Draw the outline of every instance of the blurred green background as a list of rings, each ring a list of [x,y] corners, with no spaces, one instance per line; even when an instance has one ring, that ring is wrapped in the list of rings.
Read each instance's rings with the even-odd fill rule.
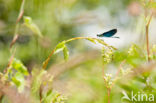
[[[144,25],[145,27],[144,18],[144,14],[142,4],[139,0],[26,0],[24,7],[24,16],[28,16],[32,18],[33,22],[38,26],[43,35],[43,38],[38,38],[34,36],[32,31],[27,28],[23,23],[23,19],[20,21],[19,38],[15,44],[16,50],[15,57],[21,60],[31,73],[32,68],[41,68],[43,62],[48,56],[53,48],[61,41],[76,37],[96,37],[96,34],[98,34],[114,28],[118,28],[118,32],[116,35],[120,37],[120,39],[104,38],[103,37],[104,41],[110,45],[112,45],[118,49],[115,53],[113,62],[105,66],[107,72],[114,74],[122,61],[127,57],[129,49],[133,43],[139,44],[144,48],[145,37],[144,34]],[[68,96],[67,103],[106,103],[107,99],[107,93],[102,76],[102,70],[103,66],[100,53],[101,46],[85,41],[81,40],[77,40],[72,42],[67,45],[70,53],[69,61],[65,62],[61,53],[54,55],[51,59],[47,69],[55,75],[57,76],[53,84],[54,89],[58,91],[63,94]],[[16,20],[18,16],[22,0],[0,0],[0,69],[1,71],[6,67],[10,57],[11,56],[10,47],[9,47],[14,35],[16,23]],[[124,85],[120,86],[116,86],[112,89],[111,98],[111,103],[121,103],[122,91],[123,88],[126,88],[138,91],[143,90],[144,86],[140,87],[134,83],[137,81],[130,81],[130,87]],[[135,67],[145,62],[147,58],[143,56],[145,52],[137,48],[134,55],[128,58],[127,67]],[[155,22],[154,17],[150,29],[151,40],[151,44],[155,43],[153,36],[155,32],[154,30]]]
[[[121,1],[113,0],[109,0],[111,1],[105,0],[29,0],[31,1],[26,0],[24,8],[24,16],[30,16],[33,20],[38,26],[44,37],[44,40],[39,40],[39,45],[36,41],[35,37],[33,37],[33,33],[28,29],[21,23],[19,32],[20,38],[16,44],[17,46],[17,50],[16,57],[22,60],[28,65],[32,62],[39,64],[41,64],[49,54],[50,50],[56,46],[60,41],[75,37],[83,36],[96,37],[96,34],[104,32],[109,29],[118,28],[118,35],[124,36],[120,39],[122,40],[108,39],[108,41],[115,41],[115,43],[120,42],[117,46],[123,44],[125,35],[123,29],[132,30],[134,31],[136,27],[135,23],[139,17],[141,11],[140,4],[131,0],[119,0]],[[1,48],[0,53],[2,59],[0,59],[2,69],[8,61],[9,56],[9,45],[13,37],[15,29],[16,22],[19,12],[20,7],[22,0],[1,0],[0,3],[0,44]],[[73,48],[72,52],[79,52],[84,51],[93,46],[89,46],[89,48],[87,44],[85,48],[84,42],[78,41],[70,45],[70,49]],[[136,6],[137,10],[132,10],[131,6]]]

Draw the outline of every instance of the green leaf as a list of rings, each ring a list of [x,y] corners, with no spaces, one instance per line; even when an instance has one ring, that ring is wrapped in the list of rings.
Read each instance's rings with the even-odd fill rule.
[[[109,48],[111,48],[115,50],[117,50],[115,47],[111,46],[109,46],[106,42],[105,44],[104,40],[100,39],[96,39],[98,43],[99,43]]]
[[[69,56],[69,52],[68,49],[65,44],[65,41],[64,41],[60,43],[56,46],[54,54],[55,54],[63,50],[64,58],[66,60],[68,60]]]
[[[69,52],[68,48],[64,45],[63,53],[64,55],[64,59],[67,61],[69,57]]]
[[[109,46],[101,39],[96,39],[98,43],[99,43],[105,46]]]
[[[25,84],[25,76],[29,75],[29,74],[26,67],[23,65],[21,61],[14,58],[9,69],[8,68],[8,72],[5,77],[7,78],[5,79],[12,80],[10,82],[15,85],[17,86],[15,87],[17,87],[19,92],[22,92],[24,90]]]
[[[44,94],[46,95],[44,95],[42,101],[45,103],[51,103],[52,99],[54,98],[54,94],[52,90],[51,89],[47,91],[48,92]]]
[[[29,74],[26,67],[23,65],[21,61],[14,58],[13,63],[12,61],[11,67],[16,70],[18,71],[16,72],[19,72],[26,76],[27,75]]]
[[[40,37],[42,37],[42,33],[40,31],[37,25],[33,22],[31,17],[25,16],[24,17],[24,23],[27,27],[33,31],[33,33]]]
[[[63,50],[65,46],[65,41],[64,41],[60,43],[56,46],[54,54],[55,54]]]
[[[96,44],[96,43],[95,39],[91,38],[88,38],[86,39],[95,44]]]
[[[31,24],[32,23],[32,19],[30,17],[26,16],[24,16],[24,23],[27,24]]]
[[[44,102],[42,103],[66,103],[64,102],[68,99],[67,98],[59,93],[54,91],[52,89],[48,90],[48,91],[44,93],[42,101]]]
[[[33,78],[31,88],[31,92],[34,97],[39,99],[39,93],[40,87],[43,81],[42,82],[43,74],[44,76],[47,72],[44,70],[43,69],[41,70],[34,69],[32,72],[32,76]]]
[[[22,73],[18,72],[13,76],[15,77],[12,77],[12,81],[17,87],[19,92],[22,92],[23,91],[25,86],[25,82],[24,75]]]

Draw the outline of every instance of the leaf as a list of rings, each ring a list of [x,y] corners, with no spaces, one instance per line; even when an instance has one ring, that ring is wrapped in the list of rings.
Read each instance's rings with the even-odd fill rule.
[[[22,73],[18,72],[13,76],[15,77],[12,77],[12,81],[17,87],[19,92],[22,92],[23,91],[25,86],[25,82],[24,75]]]
[[[96,43],[95,39],[91,38],[88,38],[86,39],[95,44],[96,44]]]
[[[29,75],[29,74],[26,67],[25,67],[21,61],[14,58],[11,64],[9,70],[8,68],[8,73],[6,77],[8,77],[6,78],[13,81],[11,81],[15,86],[16,84],[16,88],[17,87],[19,92],[22,92],[24,90],[25,84],[25,76]]]
[[[55,54],[63,50],[64,58],[66,61],[67,61],[69,57],[69,53],[68,49],[65,44],[65,41],[64,41],[60,43],[56,46],[54,54]]]
[[[33,22],[31,17],[25,16],[24,17],[24,24],[30,29],[35,33],[33,34],[35,34],[40,37],[42,37],[42,34],[39,29],[37,25]]]
[[[142,51],[137,45],[133,44],[133,46],[132,44],[128,51],[128,56],[135,57],[136,58],[141,56],[139,55],[144,55]]]
[[[16,72],[19,72],[26,76],[27,75],[29,74],[26,67],[23,65],[21,61],[14,58],[13,63],[12,61],[11,67],[16,70],[18,71]]]
[[[98,43],[99,43],[109,48],[111,48],[115,50],[117,50],[115,47],[111,46],[110,46],[101,39],[96,39]]]
[[[52,90],[51,89],[47,91],[48,92],[44,94],[46,95],[44,95],[42,101],[45,103],[51,103],[52,99],[54,98],[54,94]]]
[[[60,43],[56,46],[54,54],[55,54],[63,50],[65,46],[65,41],[64,41]]]
[[[98,43],[102,44],[103,45],[108,47],[108,45],[101,39],[96,39]]]
[[[64,45],[64,47],[63,52],[65,61],[67,61],[69,57],[69,52],[68,48]]]
[[[39,93],[40,87],[43,81],[42,77],[43,79],[43,74],[44,76],[47,72],[44,70],[43,69],[41,70],[34,69],[32,72],[32,79],[33,77],[31,88],[31,92],[33,96],[39,99]]]
[[[50,89],[51,90],[49,90],[45,93],[43,95],[43,100],[42,98],[43,103],[66,103],[64,102],[68,99],[67,98],[59,93],[54,91]]]

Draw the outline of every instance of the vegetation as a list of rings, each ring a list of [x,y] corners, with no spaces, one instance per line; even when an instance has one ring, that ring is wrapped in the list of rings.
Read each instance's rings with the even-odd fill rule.
[[[150,24],[153,23],[155,15],[156,1],[152,0],[141,0],[137,1],[133,0],[120,0],[120,2],[116,0],[28,0],[0,0],[0,70],[0,103],[134,103],[132,102],[140,103],[145,102],[150,103],[155,103],[156,91],[156,62],[155,64],[156,56],[156,46],[153,41],[150,40],[151,32]],[[107,25],[106,28],[113,28],[109,25],[114,25],[124,29],[137,31],[141,34],[135,43],[125,44],[124,47],[119,47],[113,46],[104,40],[106,39],[94,37],[97,35],[92,32],[93,36],[82,35],[84,28],[92,24],[104,26],[101,18],[104,18]],[[105,17],[103,15],[97,16],[104,10]],[[131,37],[126,36],[125,42]],[[123,41],[121,34],[119,41]],[[130,13],[127,17],[124,12]],[[109,20],[110,19],[111,23],[107,24]],[[118,14],[122,14],[123,18]],[[146,38],[144,39],[139,40],[141,38]]]

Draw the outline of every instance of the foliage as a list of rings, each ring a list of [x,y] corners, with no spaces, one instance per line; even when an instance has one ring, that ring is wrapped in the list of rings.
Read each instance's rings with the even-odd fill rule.
[[[37,36],[42,37],[42,35],[39,29],[35,23],[33,23],[32,19],[29,17],[25,16],[24,19],[24,24],[34,32]]]
[[[61,1],[57,0],[23,0],[16,2],[12,0],[0,0],[0,45],[2,48],[0,51],[1,61],[0,68],[1,68],[0,75],[0,103],[76,103],[122,103],[131,103],[131,98],[127,99],[123,98],[125,95],[129,97],[134,93],[139,97],[142,93],[148,95],[152,94],[156,97],[156,66],[155,62],[156,58],[156,44],[151,44],[149,37],[150,30],[149,27],[154,17],[154,11],[156,7],[156,4],[154,0],[140,0],[136,2],[133,0],[123,0],[119,1],[115,0],[65,0]],[[84,27],[94,22],[98,22],[102,26],[103,16],[108,16],[108,19],[109,25],[116,25],[114,21],[124,29],[132,27],[128,24],[136,24],[136,20],[144,14],[145,30],[140,30],[145,32],[145,43],[132,43],[124,48],[117,48],[108,44],[106,41],[100,38],[88,37],[81,35],[73,35],[76,34],[81,34]],[[138,17],[126,17],[124,9],[133,9],[128,6],[132,3],[136,4],[132,6],[140,6],[141,10]],[[102,10],[99,17],[97,16],[100,10]],[[82,41],[90,41],[86,43]],[[97,50],[98,46],[101,50]],[[92,49],[96,47],[96,51]],[[63,51],[63,55],[59,54]],[[62,60],[62,56],[64,56],[64,60]],[[142,100],[146,101],[146,97]],[[103,10],[106,10],[103,15]],[[14,53],[11,51],[15,49]],[[107,12],[109,12],[109,17],[107,13]],[[132,28],[135,30],[135,26]],[[100,51],[101,55],[98,55]],[[9,55],[10,57],[8,62]]]

